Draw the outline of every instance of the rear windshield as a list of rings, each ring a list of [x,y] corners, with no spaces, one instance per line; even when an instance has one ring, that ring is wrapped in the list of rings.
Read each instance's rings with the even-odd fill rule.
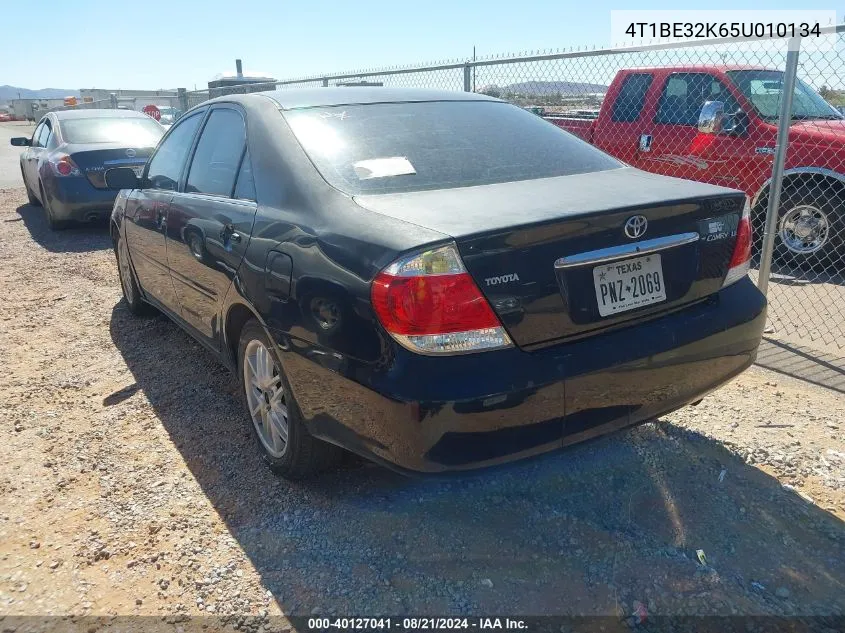
[[[62,136],[66,142],[71,143],[89,144],[104,143],[122,143],[136,147],[155,147],[165,130],[153,119],[146,117],[140,118],[96,118],[72,119],[61,121]]]
[[[608,170],[621,167],[622,163],[537,116],[513,105],[497,102],[458,101],[448,102],[395,103],[308,108],[284,113],[294,133],[317,168],[330,184],[349,194],[377,194],[472,186]]]

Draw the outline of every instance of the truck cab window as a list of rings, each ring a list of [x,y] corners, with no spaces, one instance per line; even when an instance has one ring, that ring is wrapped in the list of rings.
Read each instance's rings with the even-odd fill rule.
[[[652,74],[644,73],[635,73],[627,76],[623,82],[619,93],[613,105],[611,120],[615,122],[633,122],[639,119],[645,101],[645,97],[653,78]]]
[[[701,109],[706,101],[721,101],[725,103],[725,113],[735,113],[739,108],[738,103],[726,87],[714,76],[704,73],[676,73],[669,76],[663,88],[654,122],[663,124],[696,126]]]

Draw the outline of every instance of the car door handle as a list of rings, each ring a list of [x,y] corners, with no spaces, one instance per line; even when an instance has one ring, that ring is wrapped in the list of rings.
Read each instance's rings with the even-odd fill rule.
[[[156,228],[161,229],[164,227],[166,219],[166,211],[160,208],[158,208],[156,212]]]

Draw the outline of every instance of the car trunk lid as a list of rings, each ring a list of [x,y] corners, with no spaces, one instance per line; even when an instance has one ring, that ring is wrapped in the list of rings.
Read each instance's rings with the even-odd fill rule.
[[[355,197],[360,206],[453,236],[469,272],[502,321],[515,343],[529,349],[646,319],[706,298],[719,290],[726,275],[745,198],[742,193],[720,187],[649,174],[629,167],[610,171],[458,189]],[[626,223],[635,216],[645,220],[645,230],[633,237],[625,232]]]
[[[64,149],[94,187],[100,189],[105,189],[105,171],[111,168],[120,167],[131,167],[139,174],[154,149],[150,147],[129,147],[122,145],[111,145],[69,144]]]

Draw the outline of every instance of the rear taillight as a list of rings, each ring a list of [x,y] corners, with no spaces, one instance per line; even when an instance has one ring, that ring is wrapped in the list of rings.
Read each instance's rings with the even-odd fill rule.
[[[729,269],[727,274],[723,283],[723,287],[733,284],[746,276],[750,269],[750,264],[752,244],[752,231],[750,217],[750,206],[747,199],[737,229],[736,240],[733,253],[729,265]]]
[[[76,176],[82,175],[80,171],[68,154],[55,154],[48,159],[54,175],[61,177]]]
[[[375,277],[371,289],[372,304],[380,322],[395,340],[413,352],[430,355],[467,353],[509,347],[512,343],[493,310],[465,268],[455,246],[450,245],[402,257],[386,268]]]

